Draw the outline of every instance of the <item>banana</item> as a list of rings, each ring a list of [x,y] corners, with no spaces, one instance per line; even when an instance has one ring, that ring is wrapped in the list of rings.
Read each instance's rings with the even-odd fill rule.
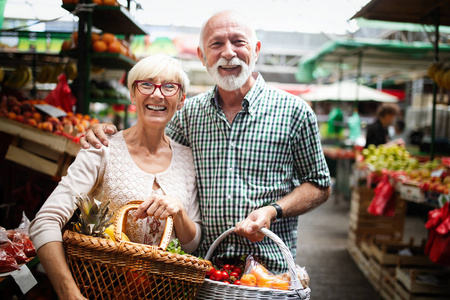
[[[0,83],[3,82],[5,76],[5,72],[3,67],[1,65],[0,68]]]
[[[58,83],[58,78],[60,74],[64,72],[64,65],[62,64],[58,64],[55,66],[50,79],[49,82],[52,83]]]
[[[76,63],[72,62],[69,62],[66,66],[65,71],[68,80],[74,80],[77,76],[77,67]]]
[[[42,67],[37,77],[36,81],[40,83],[46,83],[49,81],[51,74],[53,71],[53,67],[47,64],[43,66]]]

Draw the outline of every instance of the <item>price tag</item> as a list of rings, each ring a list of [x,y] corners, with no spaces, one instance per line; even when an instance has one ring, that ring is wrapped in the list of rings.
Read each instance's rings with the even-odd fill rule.
[[[20,266],[20,269],[16,271],[11,273],[11,275],[21,290],[23,294],[25,294],[32,288],[37,284],[37,282],[35,278],[27,266],[25,264]]]
[[[67,116],[67,113],[64,111],[54,106],[46,104],[38,104],[34,105],[34,107],[43,112],[51,116],[52,117],[57,117],[55,118]]]

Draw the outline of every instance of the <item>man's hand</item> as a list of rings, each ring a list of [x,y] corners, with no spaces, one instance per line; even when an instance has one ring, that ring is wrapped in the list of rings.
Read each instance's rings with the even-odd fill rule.
[[[80,144],[84,149],[88,149],[92,144],[95,148],[100,149],[102,145],[108,145],[108,141],[107,134],[113,134],[117,132],[117,129],[115,125],[104,123],[99,124],[94,124],[91,129],[86,132],[86,135],[80,138]]]
[[[265,206],[250,213],[246,219],[236,224],[235,233],[243,237],[248,238],[251,242],[262,241],[265,235],[259,232],[260,229],[264,227],[270,230],[271,221],[276,215],[276,209],[272,206]]]

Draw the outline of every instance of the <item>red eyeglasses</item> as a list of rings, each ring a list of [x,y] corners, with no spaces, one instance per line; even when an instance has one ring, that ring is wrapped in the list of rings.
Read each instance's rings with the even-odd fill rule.
[[[151,95],[155,92],[156,88],[159,88],[162,95],[166,97],[172,96],[176,94],[179,90],[181,86],[181,84],[175,83],[166,83],[159,85],[154,84],[146,80],[135,80],[134,83],[136,86],[139,92],[144,95]]]

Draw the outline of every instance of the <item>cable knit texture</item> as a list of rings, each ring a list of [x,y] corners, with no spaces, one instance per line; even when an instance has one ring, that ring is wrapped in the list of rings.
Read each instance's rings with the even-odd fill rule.
[[[146,173],[137,166],[128,151],[122,131],[110,137],[109,147],[103,147],[99,149],[91,148],[86,150],[82,149],[69,169],[67,174],[47,200],[30,225],[30,235],[37,248],[51,241],[57,240],[61,241],[61,229],[70,218],[76,208],[74,195],[84,193],[97,196],[103,191],[102,200],[111,199],[110,208],[114,212],[131,200],[146,200],[153,192],[169,195],[179,198],[182,202],[188,216],[196,223],[197,233],[193,241],[186,245],[182,245],[186,252],[191,252],[196,249],[200,241],[200,213],[197,198],[196,179],[191,149],[170,140],[172,152],[172,160],[170,166],[165,171],[155,174]],[[132,212],[129,213],[125,227],[125,232],[133,242],[158,245],[164,230],[165,221],[150,217],[138,221],[138,225],[132,221]],[[152,189],[155,180],[161,188],[157,192]]]

